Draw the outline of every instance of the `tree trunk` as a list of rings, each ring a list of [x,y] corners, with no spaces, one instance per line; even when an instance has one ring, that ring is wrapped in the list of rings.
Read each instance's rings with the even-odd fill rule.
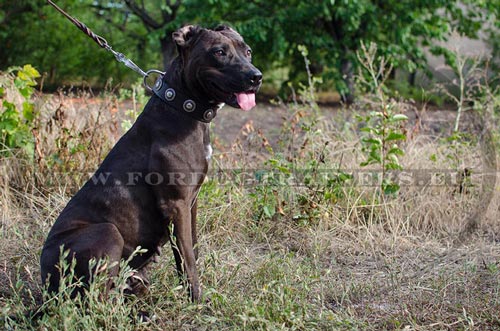
[[[161,46],[162,58],[163,69],[166,70],[169,66],[172,61],[176,56],[177,55],[176,46],[172,39],[171,34],[171,32],[167,32],[165,36],[160,39]]]
[[[347,87],[347,91],[341,93],[341,97],[343,102],[350,104],[350,103],[354,102],[354,94],[355,90],[354,81],[354,68],[351,60],[345,58],[341,60],[341,70],[342,78],[344,81],[345,87]]]
[[[415,87],[416,83],[416,79],[417,71],[415,70],[409,74],[408,83],[409,81],[410,86]]]

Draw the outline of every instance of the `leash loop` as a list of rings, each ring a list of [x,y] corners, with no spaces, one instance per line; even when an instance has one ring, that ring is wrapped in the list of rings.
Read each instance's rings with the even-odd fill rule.
[[[128,58],[122,53],[115,51],[108,45],[106,45],[105,49],[111,52],[115,57],[117,61],[122,63],[129,68],[133,70],[139,74],[143,77],[146,78],[148,74],[145,72],[131,60]]]

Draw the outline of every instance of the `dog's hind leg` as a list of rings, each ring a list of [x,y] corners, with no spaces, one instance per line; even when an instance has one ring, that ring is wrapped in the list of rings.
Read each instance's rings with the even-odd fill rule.
[[[97,260],[103,259],[107,259],[108,263],[106,270],[110,278],[106,286],[106,293],[110,290],[113,284],[111,278],[117,275],[119,270],[119,262],[122,255],[124,244],[123,238],[115,225],[108,223],[99,223],[97,224],[91,224],[72,230],[58,234],[57,239],[52,241],[49,239],[42,252],[41,261],[42,281],[44,285],[48,278],[50,292],[58,292],[60,285],[60,278],[61,274],[58,267],[60,256],[60,246],[63,245],[63,250],[69,250],[68,263],[74,258],[76,261],[74,272],[76,278],[83,278],[83,282],[87,285],[91,278],[91,274],[89,267],[89,261],[93,258]],[[73,295],[81,293],[84,289],[78,289]],[[98,273],[103,271],[93,269],[92,273]]]

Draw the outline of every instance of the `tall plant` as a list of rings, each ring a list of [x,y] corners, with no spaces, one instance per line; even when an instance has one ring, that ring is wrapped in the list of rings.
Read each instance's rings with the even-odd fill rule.
[[[406,139],[406,135],[401,126],[401,122],[408,119],[406,115],[396,113],[396,102],[388,97],[384,91],[384,84],[390,74],[392,67],[384,57],[377,57],[377,44],[371,43],[368,47],[362,43],[360,52],[357,53],[358,60],[363,69],[360,73],[359,80],[361,86],[367,89],[371,92],[372,97],[369,103],[371,110],[366,116],[359,116],[358,118],[364,125],[361,131],[365,133],[362,139],[362,150],[367,158],[359,165],[363,167],[374,164],[379,166],[381,171],[381,189],[385,195],[396,194],[400,188],[399,184],[391,180],[389,172],[395,170],[402,170],[403,168],[399,161],[399,157],[405,154],[399,143]]]

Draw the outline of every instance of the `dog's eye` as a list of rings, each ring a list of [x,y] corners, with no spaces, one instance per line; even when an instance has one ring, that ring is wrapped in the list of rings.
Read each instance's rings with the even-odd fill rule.
[[[216,50],[215,52],[214,50],[214,55],[218,57],[222,57],[226,55],[225,51],[223,50]]]
[[[252,54],[252,50],[248,49],[246,52],[246,54],[249,58]]]

